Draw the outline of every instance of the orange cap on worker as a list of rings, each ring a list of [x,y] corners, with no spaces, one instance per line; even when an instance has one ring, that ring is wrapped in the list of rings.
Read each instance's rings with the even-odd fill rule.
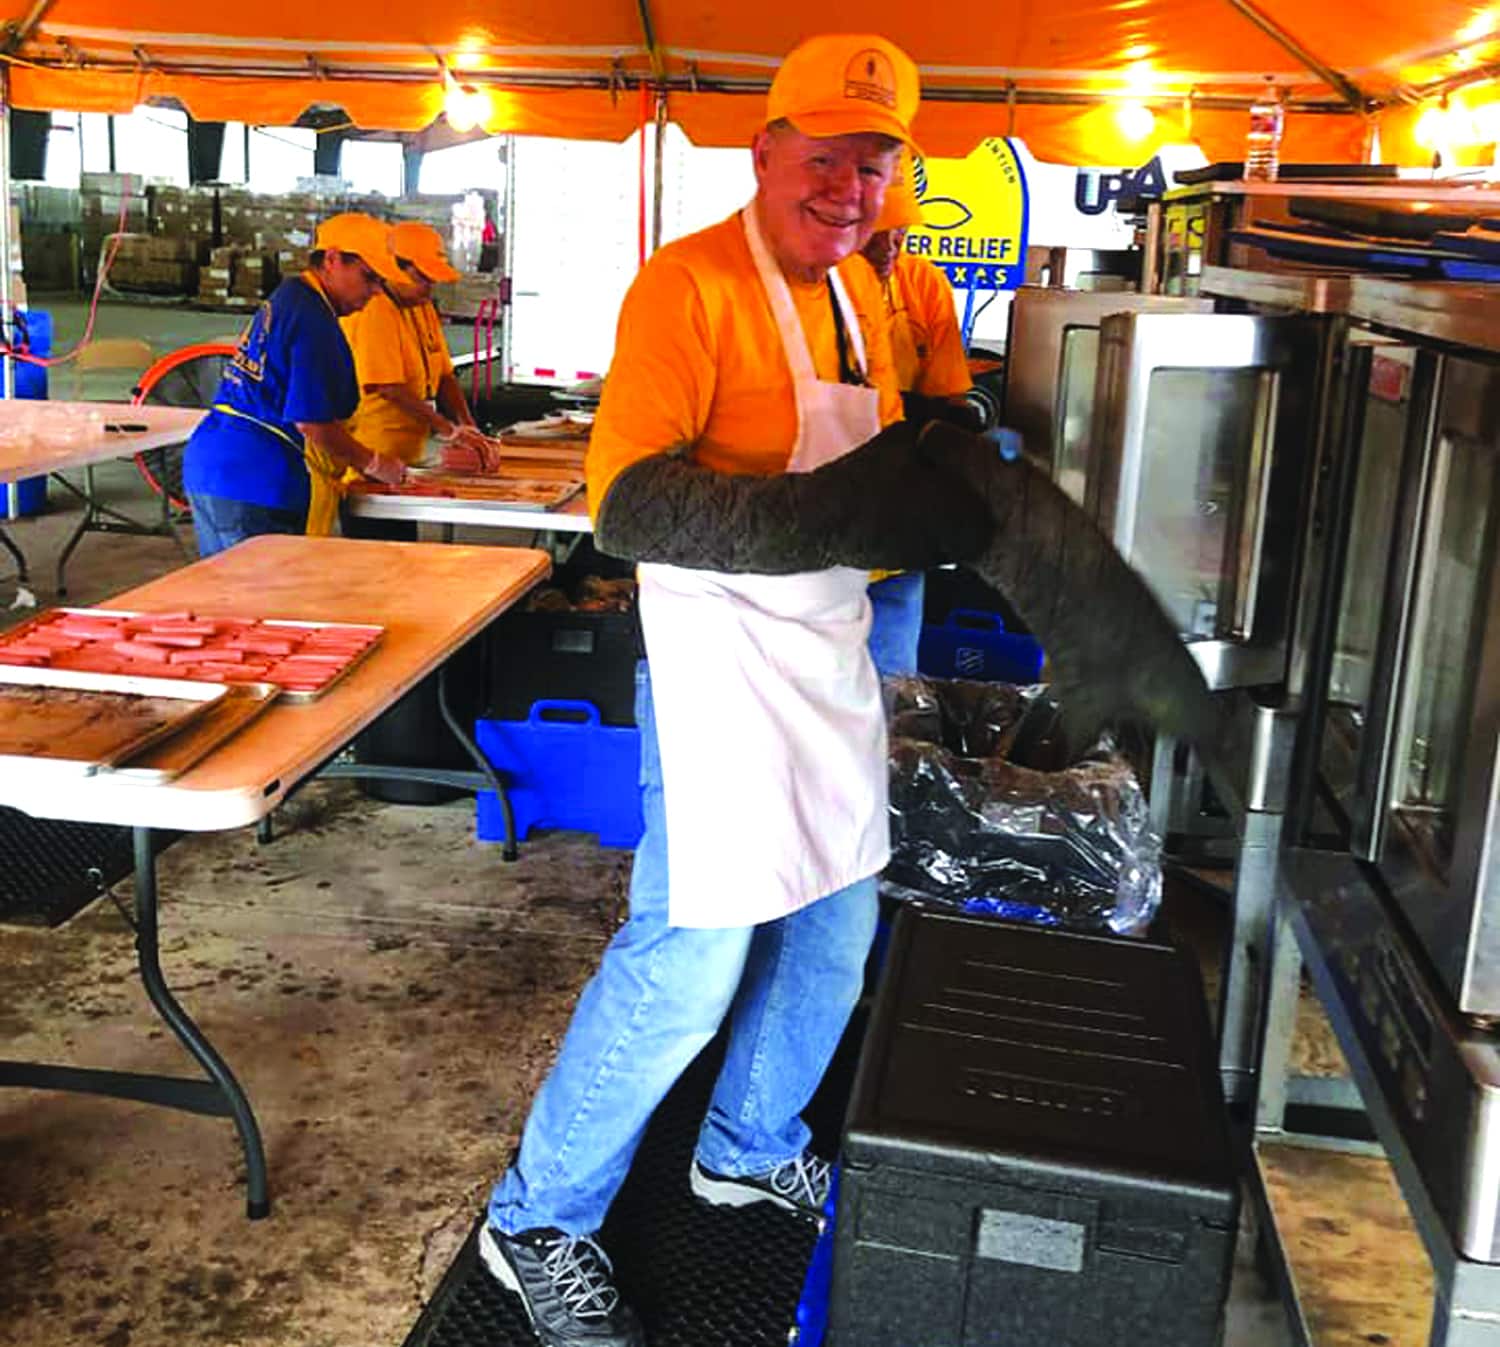
[[[409,264],[431,282],[448,283],[459,280],[460,273],[449,260],[441,235],[431,226],[415,221],[402,221],[389,228],[389,250],[399,263]]]
[[[916,190],[915,164],[910,150],[903,148],[892,178],[887,185],[881,211],[875,225],[876,232],[909,228],[922,223],[922,214]]]
[[[766,123],[787,120],[803,135],[819,138],[858,133],[882,133],[912,146],[911,125],[920,101],[920,80],[916,65],[897,45],[876,34],[829,34],[810,38],[793,50],[780,65],[768,94]]]
[[[366,214],[358,212],[344,212],[326,218],[317,225],[313,251],[335,250],[343,254],[356,256],[384,280],[400,281],[401,274],[389,246],[390,226]]]

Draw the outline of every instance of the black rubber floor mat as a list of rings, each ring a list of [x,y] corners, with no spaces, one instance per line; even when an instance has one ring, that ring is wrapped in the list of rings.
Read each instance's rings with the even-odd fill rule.
[[[642,1318],[650,1347],[786,1347],[816,1238],[812,1225],[765,1206],[739,1209],[710,1208],[694,1199],[687,1179],[694,1144],[723,1052],[717,1042],[703,1052],[656,1111],[622,1192],[613,1205],[600,1239],[614,1263],[622,1293]],[[403,1347],[537,1347],[519,1301],[499,1287],[477,1262],[477,1225]],[[833,1154],[865,1023],[858,1016],[808,1113],[819,1151]]]
[[[0,807],[0,924],[59,926],[102,894],[103,890],[131,873],[133,867],[132,836],[130,828],[35,818],[18,810]]]

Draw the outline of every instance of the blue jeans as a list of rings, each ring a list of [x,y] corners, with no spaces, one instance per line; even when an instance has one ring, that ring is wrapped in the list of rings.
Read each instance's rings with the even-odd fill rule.
[[[489,1220],[505,1234],[548,1225],[579,1236],[597,1231],[625,1177],[651,1114],[727,1017],[731,1025],[727,1051],[697,1143],[697,1159],[716,1174],[761,1175],[804,1151],[811,1134],[799,1115],[818,1086],[861,993],[864,964],[877,921],[876,882],[874,875],[782,919],[751,927],[694,930],[669,925],[666,834],[661,771],[649,677],[643,662],[637,673],[637,719],[641,731],[644,834],[634,857],[629,914],[580,997],[557,1060],[534,1101],[516,1162],[491,1192]]]
[[[923,572],[915,571],[891,576],[870,585],[868,592],[872,608],[872,624],[868,647],[877,670],[883,676],[916,674],[918,647],[923,617],[925,578]]]
[[[283,509],[216,496],[190,493],[189,499],[200,558],[209,557],[253,536],[268,534],[287,534],[300,535],[306,533],[306,509]]]

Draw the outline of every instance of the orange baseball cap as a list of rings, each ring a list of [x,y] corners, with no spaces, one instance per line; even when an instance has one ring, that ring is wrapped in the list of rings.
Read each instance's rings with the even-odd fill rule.
[[[876,232],[900,228],[908,228],[922,223],[922,213],[916,192],[915,167],[910,150],[903,147],[894,175],[886,187],[882,208],[875,225]]]
[[[314,241],[314,250],[333,250],[356,255],[383,279],[398,282],[403,277],[388,246],[389,226],[369,215],[357,212],[345,212],[329,217],[318,224]]]
[[[910,128],[920,100],[920,81],[916,65],[897,45],[875,34],[837,34],[812,37],[795,48],[781,63],[768,94],[766,124],[785,119],[805,135],[817,138],[864,132],[882,133],[914,146]]]
[[[430,280],[436,282],[452,282],[459,279],[460,273],[449,261],[441,235],[432,227],[416,221],[405,221],[394,224],[389,230],[389,245],[391,253],[399,260],[408,262]]]

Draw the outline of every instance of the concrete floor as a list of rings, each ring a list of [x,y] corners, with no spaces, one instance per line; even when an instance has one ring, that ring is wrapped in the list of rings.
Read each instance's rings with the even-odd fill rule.
[[[513,1147],[531,1095],[551,1060],[577,994],[623,911],[630,857],[575,834],[551,834],[528,843],[514,866],[474,839],[470,801],[426,809],[375,803],[344,782],[310,785],[278,814],[278,838],[261,847],[250,832],[186,837],[162,857],[164,960],[169,983],[223,1052],[255,1101],[267,1144],[276,1211],[268,1223],[246,1223],[234,1135],[228,1123],[91,1098],[13,1090],[0,1092],[0,1343],[8,1347],[399,1347]],[[58,931],[0,928],[0,1043],[3,1056],[176,1073],[188,1069],[185,1057],[153,1018],[135,975],[129,932],[113,906],[101,900]],[[69,602],[95,603],[182,562],[169,540],[89,536],[71,565]],[[1237,1347],[1285,1342],[1284,1318],[1258,1276],[1247,1237],[1237,1264],[1228,1342]],[[76,516],[65,506],[12,528],[34,562],[38,600],[53,602],[50,563]],[[1327,1215],[1349,1182],[1347,1165],[1327,1167],[1331,1188],[1319,1194],[1317,1160],[1298,1172],[1292,1199]],[[1329,1312],[1323,1322],[1358,1326],[1326,1341],[1420,1344],[1398,1324]],[[113,502],[148,515],[152,502],[131,467],[108,465],[100,480]],[[160,312],[112,308],[109,322],[159,334]],[[173,310],[171,344],[203,318]],[[1223,915],[1200,907],[1189,926],[1212,929]],[[1379,1200],[1388,1225],[1402,1214],[1387,1192]],[[1313,1271],[1302,1290],[1313,1299],[1326,1279]],[[1363,1296],[1345,1267],[1340,1296]],[[15,586],[0,578],[0,608]]]

